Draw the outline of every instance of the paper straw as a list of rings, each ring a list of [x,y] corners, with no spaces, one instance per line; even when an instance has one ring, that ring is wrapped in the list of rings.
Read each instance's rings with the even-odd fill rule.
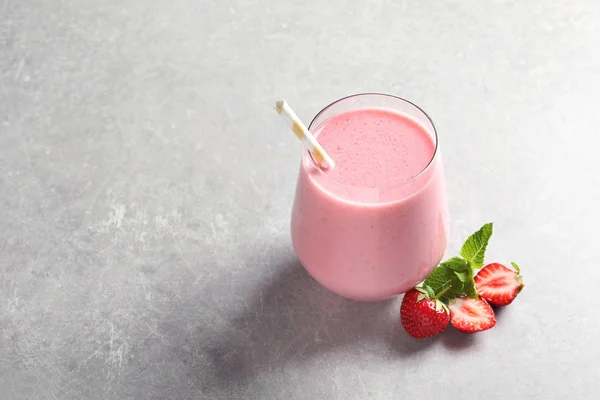
[[[274,107],[277,113],[285,117],[291,124],[292,130],[305,147],[305,148],[311,152],[316,162],[323,168],[333,168],[336,164],[317,141],[315,137],[311,134],[304,124],[300,121],[296,114],[284,100],[280,100],[275,103]]]

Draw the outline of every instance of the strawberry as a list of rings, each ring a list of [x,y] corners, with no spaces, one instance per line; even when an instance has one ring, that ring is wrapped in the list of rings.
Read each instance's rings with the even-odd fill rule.
[[[430,288],[414,288],[405,294],[402,303],[400,312],[402,325],[409,334],[414,337],[419,339],[431,337],[439,334],[445,329],[449,322],[450,318],[449,311],[446,305],[441,302],[435,295]]]
[[[481,269],[474,279],[477,291],[479,295],[491,304],[499,306],[505,306],[511,303],[524,286],[520,273],[519,267],[514,263],[512,263],[514,270],[510,269],[503,265],[498,263],[492,263]]]
[[[460,331],[467,333],[473,333],[486,330],[492,328],[496,323],[495,315],[491,307],[483,298],[475,299],[464,297],[460,297],[451,300],[449,305],[451,324]]]

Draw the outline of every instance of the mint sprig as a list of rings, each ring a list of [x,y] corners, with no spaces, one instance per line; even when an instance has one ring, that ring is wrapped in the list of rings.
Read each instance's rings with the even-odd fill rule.
[[[433,291],[440,300],[447,302],[452,298],[463,297],[478,298],[474,280],[475,271],[484,265],[485,252],[490,238],[493,232],[493,223],[488,223],[468,238],[462,247],[461,252],[461,256],[453,257],[442,263],[427,277],[423,283],[423,287]]]
[[[477,298],[473,277],[474,271],[469,263],[461,257],[453,257],[439,265],[428,277],[423,284],[432,288],[435,293],[438,293],[449,285],[450,289],[444,294],[443,299],[448,299],[465,296],[473,298]]]

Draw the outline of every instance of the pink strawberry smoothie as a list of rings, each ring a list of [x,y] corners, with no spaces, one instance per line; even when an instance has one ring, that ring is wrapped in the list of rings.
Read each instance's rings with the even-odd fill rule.
[[[334,292],[352,299],[369,301],[380,300],[405,292],[424,279],[439,262],[445,250],[448,227],[444,177],[436,146],[435,134],[410,117],[390,110],[374,108],[364,108],[344,112],[333,116],[313,130],[318,140],[336,163],[336,168],[324,171],[317,167],[309,153],[303,154],[292,216],[292,238],[295,250],[302,264],[317,281]]]

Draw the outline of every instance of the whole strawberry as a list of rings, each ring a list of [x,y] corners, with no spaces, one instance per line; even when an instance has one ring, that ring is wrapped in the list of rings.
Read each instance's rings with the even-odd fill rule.
[[[402,325],[410,336],[421,339],[431,337],[439,334],[445,329],[450,320],[450,315],[447,306],[434,296],[431,290],[420,288],[414,288],[405,294],[402,303],[400,312]]]
[[[493,263],[486,266],[480,270],[474,279],[477,291],[479,295],[491,304],[498,306],[505,306],[512,303],[524,286],[520,273],[520,270],[517,264],[512,263],[514,270],[498,263]]]

